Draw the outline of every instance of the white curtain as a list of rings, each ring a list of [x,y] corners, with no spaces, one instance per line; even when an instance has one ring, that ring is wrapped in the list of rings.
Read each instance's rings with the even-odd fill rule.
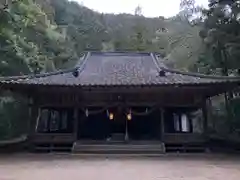
[[[190,131],[190,127],[189,120],[186,114],[182,114],[181,117],[181,126],[182,132],[189,132]]]

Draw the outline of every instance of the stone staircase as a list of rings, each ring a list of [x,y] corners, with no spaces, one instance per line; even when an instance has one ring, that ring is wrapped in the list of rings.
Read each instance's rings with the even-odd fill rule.
[[[153,142],[155,143],[149,142],[127,142],[123,143],[119,142],[114,143],[114,142],[94,143],[78,141],[74,143],[72,150],[73,153],[88,154],[160,154],[165,153],[165,148],[164,143],[158,142]]]

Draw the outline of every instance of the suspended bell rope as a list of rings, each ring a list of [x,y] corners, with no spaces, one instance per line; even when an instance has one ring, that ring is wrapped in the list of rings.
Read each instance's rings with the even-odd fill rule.
[[[112,105],[110,106],[106,106],[100,109],[96,110],[89,110],[89,108],[81,108],[82,111],[85,112],[86,116],[98,114],[102,113],[106,111],[108,112],[108,110],[110,107],[114,107],[116,105]]]
[[[147,109],[143,112],[141,112],[133,111],[131,108],[131,112],[133,115],[140,116],[146,116],[150,114],[156,110],[157,110],[157,107],[152,107],[149,111],[149,108],[145,108]]]
[[[102,113],[106,111],[109,116],[109,111],[107,110],[111,107],[115,107],[112,105],[111,106],[107,106],[97,110],[89,110],[89,108],[81,108],[82,111],[85,112],[86,116],[98,114]],[[130,109],[127,113],[126,111],[126,115],[130,113],[129,112],[134,115],[139,116],[145,116],[150,114],[156,110],[157,110],[157,107],[152,107],[151,109],[147,108],[146,108],[144,112],[139,112],[135,111],[132,109]]]
[[[99,110],[91,110],[87,109],[85,110],[86,116],[98,114],[102,113],[107,110],[104,108],[103,108]]]

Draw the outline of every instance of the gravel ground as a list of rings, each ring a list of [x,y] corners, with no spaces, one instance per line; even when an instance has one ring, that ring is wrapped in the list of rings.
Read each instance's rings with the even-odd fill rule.
[[[123,157],[119,158],[115,157],[89,157],[77,155],[41,155],[23,154],[21,155],[14,155],[0,156],[0,180],[99,180],[168,180],[239,180],[240,176],[240,158],[231,156],[219,155],[165,155],[158,157]]]

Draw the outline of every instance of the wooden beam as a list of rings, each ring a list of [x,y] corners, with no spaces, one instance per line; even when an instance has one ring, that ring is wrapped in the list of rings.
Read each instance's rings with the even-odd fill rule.
[[[167,92],[179,93],[188,92],[193,92],[197,94],[199,94],[214,93],[231,90],[237,87],[237,84],[229,84],[226,83],[222,84],[201,84],[197,85],[195,84],[185,85],[181,85],[153,86],[155,85],[149,86],[98,86],[94,87],[88,86],[90,87],[70,86],[55,86],[51,85],[47,86],[40,85],[34,86],[26,86],[25,88],[31,89],[30,88],[35,90],[39,93],[47,93],[51,92],[56,93],[56,89],[58,93],[67,93],[71,92],[71,94],[93,93],[103,93],[107,94],[112,93],[116,94],[120,93],[124,94],[133,93],[139,92],[137,93],[158,93],[156,94]]]
[[[79,124],[79,111],[77,107],[75,107],[74,110],[74,118],[73,129],[74,133],[73,131],[74,135],[75,142],[78,138]]]
[[[34,150],[32,149],[34,148],[32,142],[34,138],[35,133],[36,135],[37,125],[37,121],[39,117],[40,113],[39,115],[39,109],[37,105],[38,104],[33,104],[31,107],[30,112],[29,127],[29,131],[28,138],[30,145],[29,143],[30,150]]]
[[[189,114],[187,114],[187,120],[188,118],[190,132],[193,133],[193,120],[194,119],[190,118]]]
[[[163,142],[163,139],[165,131],[165,127],[163,126],[165,126],[164,121],[164,109],[162,108],[160,108],[160,116],[161,114],[160,119],[161,117],[160,122],[160,136],[162,137],[160,137]]]
[[[47,93],[45,94],[39,94],[38,101],[39,105],[47,107],[49,106],[62,107],[66,107],[79,106],[83,104],[86,106],[106,106],[106,104],[125,104],[128,106],[153,106],[157,104],[161,104],[163,106],[198,106],[201,102],[203,96],[199,95],[189,94],[175,94],[169,93],[165,94],[143,93],[144,94],[138,93],[132,93],[121,95],[121,100],[119,100],[117,94],[97,93],[92,93],[74,94],[62,93],[64,94],[58,93],[53,94],[51,93]]]
[[[202,108],[203,116],[203,132],[205,137],[209,136],[208,135],[208,120],[207,105],[206,100],[204,100]]]
[[[207,102],[208,108],[207,106],[208,110],[208,119],[211,120],[212,125],[211,123],[211,125],[214,130],[216,127],[216,120],[217,119],[213,118],[213,111],[212,100],[213,99],[209,98],[207,100],[208,104]]]

